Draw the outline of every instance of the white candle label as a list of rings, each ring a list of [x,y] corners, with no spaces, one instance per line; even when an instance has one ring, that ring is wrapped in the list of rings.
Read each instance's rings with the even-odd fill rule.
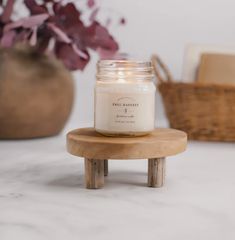
[[[109,131],[136,131],[141,128],[143,132],[154,127],[154,109],[155,93],[139,93],[119,94],[113,93],[113,94],[102,92],[97,92],[96,95],[96,129],[103,129]]]
[[[138,103],[136,99],[131,97],[119,97],[116,101],[112,103],[112,118],[111,124],[112,122],[114,126],[117,126],[119,124],[135,124],[136,122],[136,116],[138,115],[138,111],[140,107],[141,109],[141,103]]]

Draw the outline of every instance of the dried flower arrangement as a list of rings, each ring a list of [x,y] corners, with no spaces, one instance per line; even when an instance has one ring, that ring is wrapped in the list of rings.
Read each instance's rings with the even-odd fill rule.
[[[118,45],[114,38],[110,34],[106,27],[102,26],[96,19],[99,8],[94,0],[87,0],[87,8],[91,10],[90,20],[90,24],[86,25],[81,17],[82,13],[73,2],[65,2],[62,0],[46,0],[42,1],[32,0],[24,0],[23,3],[28,9],[30,13],[30,16],[16,20],[13,20],[13,10],[16,0],[7,0],[4,5],[4,0],[0,0],[0,6],[2,9],[2,13],[0,17],[0,46],[3,48],[10,48],[20,43],[25,43],[35,47],[36,50],[40,53],[48,52],[53,54],[64,63],[67,69],[72,70],[83,70],[89,61],[90,59],[89,48],[97,52],[101,55],[107,55],[116,53],[118,49]],[[121,18],[120,20],[120,24],[125,24],[125,19]]]

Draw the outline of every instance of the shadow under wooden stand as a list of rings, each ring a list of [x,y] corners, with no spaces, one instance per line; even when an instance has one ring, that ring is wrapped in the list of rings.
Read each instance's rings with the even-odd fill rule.
[[[182,131],[171,129],[156,129],[150,134],[145,136],[132,138],[116,138],[106,137],[98,133],[92,128],[84,128],[71,131],[67,135],[67,151],[75,156],[84,157],[85,161],[85,173],[86,187],[89,189],[96,189],[104,187],[104,176],[108,176],[108,159],[116,159],[120,160],[133,159],[148,159],[148,187],[163,187],[165,180],[165,157],[177,154],[182,152],[185,150],[187,143],[187,135]]]

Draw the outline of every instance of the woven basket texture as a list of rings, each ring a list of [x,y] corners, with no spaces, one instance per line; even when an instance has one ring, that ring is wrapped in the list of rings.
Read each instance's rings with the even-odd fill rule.
[[[188,135],[188,139],[210,141],[235,141],[235,85],[227,85],[203,83],[182,83],[173,81],[170,73],[168,69],[160,59],[155,54],[152,58],[154,68],[158,82],[158,88],[161,94],[164,103],[165,111],[171,127],[177,129],[185,131]],[[160,73],[159,66],[167,77],[164,79]]]

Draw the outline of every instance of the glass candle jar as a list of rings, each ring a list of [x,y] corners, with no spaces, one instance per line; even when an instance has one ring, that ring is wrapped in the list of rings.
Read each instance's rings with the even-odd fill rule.
[[[102,134],[110,136],[139,136],[148,134],[155,128],[155,95],[156,89],[153,80],[153,71],[151,62],[147,62],[128,60],[102,60],[97,63],[97,79],[95,89],[95,130]]]

